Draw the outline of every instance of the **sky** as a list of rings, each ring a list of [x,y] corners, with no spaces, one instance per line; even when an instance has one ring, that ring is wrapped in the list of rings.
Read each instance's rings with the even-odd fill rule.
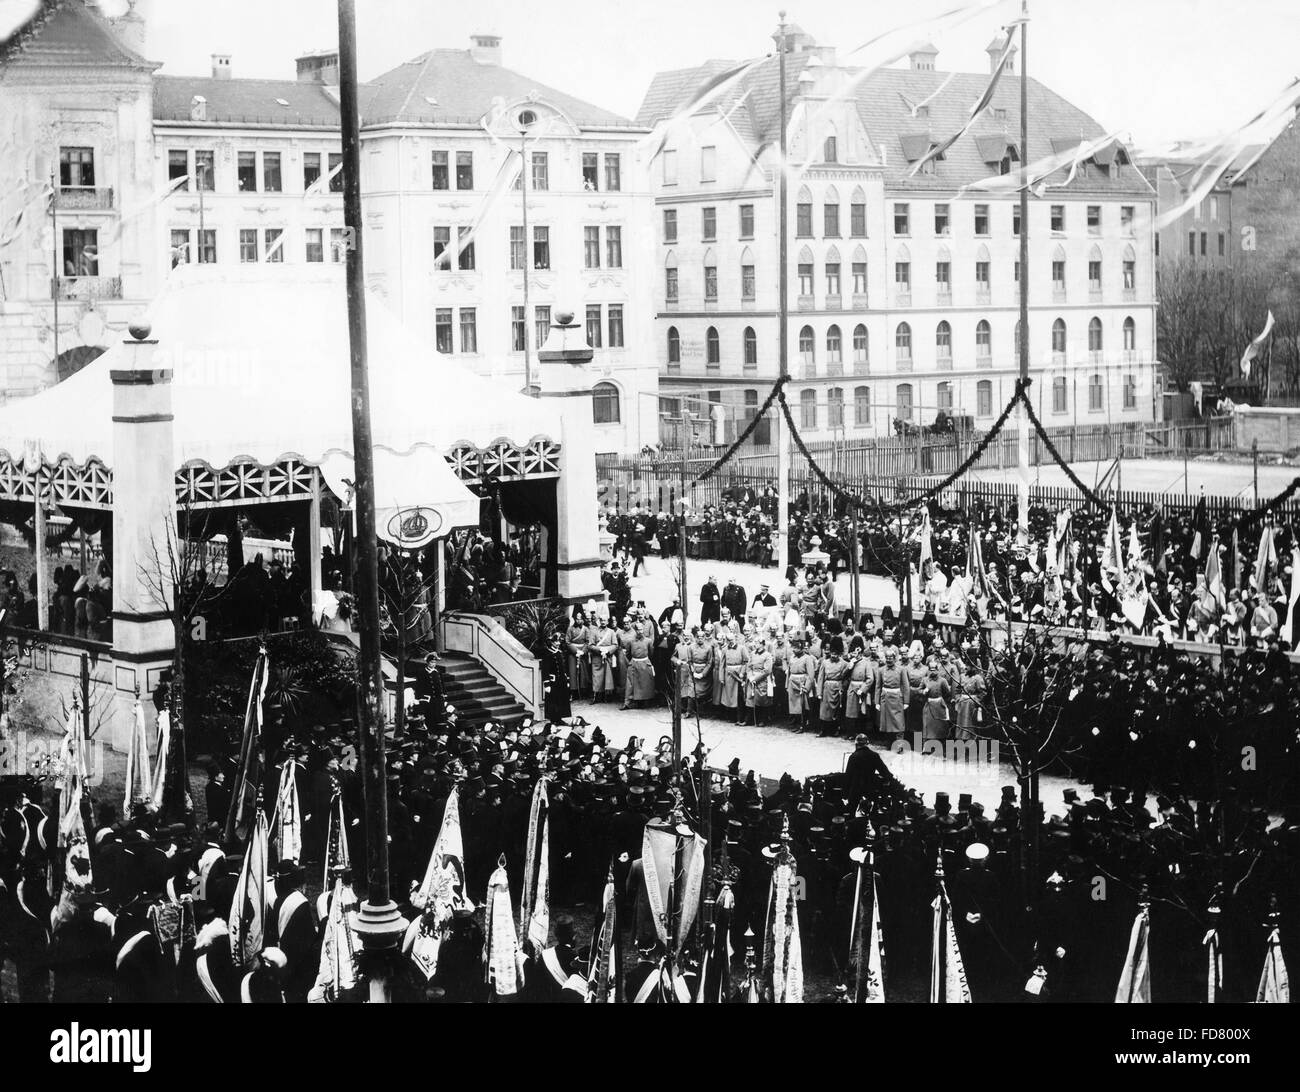
[[[770,51],[780,6],[822,45],[835,45],[840,57],[885,30],[939,14],[970,0],[622,0],[475,0],[471,3],[439,3],[434,0],[357,0],[359,74],[365,80],[431,48],[467,48],[470,33],[488,31],[503,36],[504,65],[587,101],[632,117],[655,71],[692,66],[710,58],[744,59]],[[1107,130],[1126,130],[1141,144],[1209,135],[1238,127],[1300,74],[1300,5],[1291,0],[1030,0],[1029,73],[1093,116]],[[235,76],[293,79],[295,54],[337,44],[335,0],[138,0],[152,11],[146,52],[169,74],[207,74],[212,52],[230,52]],[[935,38],[939,70],[988,71],[985,48],[1003,23],[1017,15],[1020,0],[1008,0]]]

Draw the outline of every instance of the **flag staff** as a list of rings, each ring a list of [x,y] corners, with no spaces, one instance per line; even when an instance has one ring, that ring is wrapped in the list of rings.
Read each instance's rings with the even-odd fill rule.
[[[785,380],[789,374],[788,351],[788,217],[786,51],[786,12],[782,9],[779,13],[778,42],[778,67],[780,91],[778,186],[779,277],[778,302],[778,355],[780,380]],[[783,572],[790,559],[789,538],[789,518],[790,438],[780,410],[775,413],[775,441],[777,449],[777,489],[778,515],[777,522],[778,570]]]
[[[1021,16],[1019,21],[1021,62],[1020,81],[1020,152],[1022,179],[1019,196],[1020,234],[1019,320],[1021,335],[1019,342],[1019,375],[1022,391],[1029,378],[1029,223],[1029,181],[1027,66],[1027,29],[1028,17],[1027,0],[1022,0]],[[1017,406],[1018,438],[1018,540],[1024,544],[1028,538],[1029,504],[1029,423],[1026,406],[1022,403]]]

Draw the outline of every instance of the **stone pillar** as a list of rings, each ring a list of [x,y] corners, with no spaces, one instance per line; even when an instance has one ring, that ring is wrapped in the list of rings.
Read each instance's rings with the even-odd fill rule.
[[[552,399],[561,416],[561,471],[557,486],[557,592],[565,601],[604,599],[601,572],[596,468],[594,456],[593,383],[587,367],[594,353],[586,343],[584,330],[574,322],[572,313],[559,313],[546,342],[538,352],[541,399]]]
[[[148,326],[132,326],[120,366],[111,370],[113,409],[113,548],[112,552],[114,688],[123,692],[115,707],[126,714],[113,717],[113,745],[121,751],[129,745],[131,725],[131,694],[140,693],[147,718],[153,718],[153,706],[147,699],[173,658],[174,634],[169,605],[174,570],[169,551],[177,549],[175,510],[175,465],[171,369],[157,367],[157,342],[150,339]]]

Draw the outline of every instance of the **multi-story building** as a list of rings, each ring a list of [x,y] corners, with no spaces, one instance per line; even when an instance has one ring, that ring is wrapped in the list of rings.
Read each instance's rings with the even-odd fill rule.
[[[32,31],[23,50],[0,59],[0,95],[8,138],[21,155],[4,160],[14,175],[0,211],[1,363],[6,394],[29,394],[65,377],[104,348],[179,264],[279,263],[286,267],[342,261],[344,240],[336,50],[300,55],[295,80],[236,79],[231,55],[213,54],[210,76],[154,76],[157,65],[143,60],[144,5],[111,24],[84,0],[65,0],[49,20]],[[361,87],[364,239],[368,285],[433,346],[518,389],[525,385],[525,351],[533,363],[556,315],[570,310],[585,320],[597,374],[594,411],[597,451],[634,451],[658,438],[657,368],[651,274],[657,264],[651,224],[653,196],[635,148],[645,129],[501,66],[501,38],[477,34],[470,50],[433,50]],[[61,171],[56,214],[60,233],[60,365],[55,363],[49,200],[23,184]],[[528,156],[526,192],[520,178],[520,154]]]
[[[989,76],[938,71],[934,47],[918,48],[906,69],[885,69],[863,77],[797,27],[785,28],[788,129],[788,360],[801,431],[820,438],[880,436],[900,420],[930,424],[940,411],[972,417],[976,427],[988,427],[1012,395],[1018,370],[1019,212],[1015,190],[963,189],[1101,136],[1097,123],[1037,81],[1029,82],[1030,139],[1027,157],[1019,147],[1019,83],[1012,60],[985,115],[939,159],[916,167],[928,151],[962,125]],[[662,154],[651,170],[658,214],[661,390],[670,411],[684,400],[727,405],[739,424],[751,415],[778,374],[778,238],[779,56],[755,64],[703,110],[668,125]],[[1030,207],[1030,355],[1042,420],[1049,425],[1150,420],[1155,402],[1154,191],[1118,145],[1111,145],[1035,194]],[[729,61],[655,76],[636,120],[652,126],[675,116],[703,81],[728,68]],[[1005,43],[989,46],[991,65]]]

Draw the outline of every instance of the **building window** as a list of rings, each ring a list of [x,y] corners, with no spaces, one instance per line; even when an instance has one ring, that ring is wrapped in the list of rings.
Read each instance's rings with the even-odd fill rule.
[[[977,400],[977,416],[984,417],[992,416],[992,382],[988,380],[979,380],[976,388]]]
[[[343,158],[341,153],[328,153],[328,168],[329,180],[328,187],[330,193],[342,193],[344,189],[343,167]]]
[[[475,269],[475,244],[471,239],[472,228],[468,226],[459,226],[457,230],[458,268],[463,271],[471,271]]]
[[[525,350],[526,326],[526,313],[523,305],[511,305],[511,339],[512,351],[521,352]]]
[[[741,288],[742,299],[746,301],[753,301],[756,297],[756,284],[755,267],[752,265],[743,265],[741,268],[742,275]]]
[[[303,185],[304,191],[310,190],[319,180],[321,176],[321,154],[317,152],[304,152],[303,157]]]
[[[257,188],[256,152],[250,151],[240,151],[237,156],[237,187],[240,192],[255,192]]]
[[[951,294],[951,261],[944,260],[936,262],[935,275],[937,291],[939,295],[944,296]]]
[[[828,391],[828,428],[842,428],[844,424],[844,415],[843,392],[842,388],[832,386]]]
[[[841,283],[840,264],[836,262],[834,263],[827,263],[825,267],[826,281],[826,291],[828,296],[833,297],[838,297],[841,293]]]
[[[1188,257],[1195,257],[1196,253],[1196,231],[1188,231]]]
[[[1212,222],[1218,220],[1218,197],[1213,195],[1209,199],[1209,218]]]
[[[700,178],[702,182],[711,182],[716,180],[716,146],[706,146],[701,149],[701,159]]]
[[[586,308],[586,336],[588,345],[593,349],[600,349],[602,345],[602,322],[601,305],[597,304],[593,305],[588,304]]]
[[[936,328],[936,356],[942,360],[952,360],[952,340],[950,324],[946,320],[939,322]]]
[[[1134,259],[1125,259],[1122,266],[1123,276],[1123,288],[1127,291],[1134,291],[1136,286],[1135,270],[1136,264]],[[1223,233],[1220,233],[1220,255],[1223,255]]]
[[[175,268],[180,264],[191,262],[190,251],[190,232],[186,230],[178,230],[174,229],[170,231],[171,245],[171,268]]]
[[[593,389],[593,420],[595,424],[620,424],[620,401],[617,388],[613,383],[603,382],[595,385]]]
[[[534,309],[535,344],[540,348],[548,339],[551,326],[551,307],[547,305],[536,305]]]
[[[863,296],[867,295],[867,264],[864,260],[863,262],[853,262],[851,267],[853,291],[854,295]]]
[[[663,209],[663,238],[664,242],[669,244],[676,243],[678,238],[677,227],[677,210],[673,209]]]
[[[437,352],[450,355],[453,351],[453,313],[451,308],[436,308],[435,313],[435,347]]]
[[[1066,286],[1066,264],[1064,260],[1052,260],[1052,276],[1053,288],[1055,292],[1061,293],[1065,292]]]
[[[850,205],[850,232],[853,237],[865,237],[867,233],[866,220],[866,204],[861,202],[855,202]]]
[[[446,190],[450,189],[449,152],[436,150],[432,154],[432,189],[437,190]]]
[[[1088,403],[1089,411],[1094,412],[1101,411],[1104,407],[1104,387],[1102,374],[1095,373],[1090,376],[1088,388]]]
[[[897,417],[903,421],[911,421],[913,414],[913,389],[911,384],[906,383],[897,385],[896,392]]]
[[[281,263],[285,260],[283,243],[284,239],[283,228],[266,228],[264,232],[265,249],[264,254],[264,260],[269,263]]]
[[[757,338],[755,331],[752,327],[746,327],[743,332],[743,362],[746,367],[756,367],[758,362]]]
[[[599,157],[597,153],[582,153],[582,166],[583,188],[589,191],[598,191],[599,167]]]
[[[869,336],[865,324],[858,324],[853,331],[853,360],[856,370],[864,370],[869,361]]]
[[[799,284],[799,296],[811,297],[815,291],[813,282],[814,276],[812,263],[799,263],[797,269]]]
[[[304,257],[307,263],[324,263],[324,234],[322,228],[307,228],[305,232]]]
[[[168,177],[174,191],[189,191],[190,185],[188,163],[188,151],[172,149],[168,153]]]
[[[1101,206],[1097,205],[1088,205],[1086,210],[1087,220],[1087,230],[1089,235],[1097,236],[1101,234]]]
[[[799,338],[799,351],[801,362],[806,368],[815,365],[815,339],[812,327],[807,325],[800,329]]]
[[[264,152],[262,156],[262,170],[263,192],[278,193],[282,191],[281,165],[281,155],[277,152]]]
[[[459,313],[460,327],[461,352],[465,354],[477,354],[476,313],[476,308],[461,308]]]
[[[824,238],[840,238],[840,207],[838,203],[826,203],[824,207]]]
[[[974,233],[978,236],[985,236],[989,235],[989,206],[986,204],[976,204],[974,207]]]
[[[948,381],[942,381],[937,384],[937,408],[942,411],[946,411],[951,412],[953,408],[953,392],[952,383]]]
[[[1013,206],[1012,211],[1012,233],[1013,237],[1019,237],[1021,233],[1021,218],[1019,204]]]
[[[589,269],[600,268],[600,239],[598,226],[585,226],[584,231],[584,267]]]
[[[538,270],[549,270],[551,266],[549,243],[549,226],[534,226],[533,231],[533,269]]]
[[[457,151],[456,156],[456,189],[461,190],[473,190],[474,186],[473,173],[473,153],[469,151]]]
[[[743,204],[739,206],[739,213],[740,225],[739,230],[741,239],[752,239],[754,232],[754,206],[751,204]]]
[[[1133,317],[1126,317],[1122,325],[1122,347],[1125,352],[1136,352],[1136,326]]]
[[[88,147],[62,147],[60,151],[60,165],[59,170],[61,187],[95,187],[94,154],[93,149]]]
[[[606,264],[608,268],[615,269],[622,268],[621,226],[611,226],[606,228]]]
[[[1226,243],[1225,232],[1221,230],[1218,233],[1217,239],[1218,247],[1218,257],[1224,257],[1226,253]]]
[[[1065,233],[1065,206],[1062,204],[1055,204],[1050,206],[1050,228],[1053,233]]]
[[[991,357],[991,325],[985,320],[981,320],[976,324],[975,336],[976,354],[977,358],[985,359]]]
[[[717,224],[715,207],[710,206],[702,208],[702,241],[715,241],[717,233],[716,230]]]
[[[433,231],[433,254],[435,270],[444,268],[449,269],[451,264],[448,252],[450,246],[451,230],[449,226],[434,226]]]
[[[548,152],[535,152],[531,155],[531,188],[537,191],[549,191],[549,165]]]
[[[1131,205],[1122,205],[1120,208],[1120,218],[1121,230],[1124,235],[1132,235],[1134,230],[1134,217],[1135,207]]]
[[[825,138],[823,152],[824,152],[823,159],[825,163],[832,164],[838,162],[837,149],[837,140],[836,136],[832,135]]]
[[[679,365],[681,360],[681,349],[680,334],[676,327],[669,327],[667,334],[667,363],[671,365]]]
[[[662,182],[666,185],[677,185],[677,150],[666,150],[661,154],[662,170]]]
[[[1137,383],[1136,376],[1129,374],[1124,376],[1123,389],[1123,409],[1128,410],[1135,409],[1137,404]]]
[[[704,266],[704,297],[706,301],[716,302],[718,295],[718,287],[717,270],[716,266]]]
[[[986,295],[990,292],[990,262],[986,261],[977,261],[975,264],[975,277],[976,289],[978,293]]]
[[[910,291],[910,262],[901,261],[895,263],[895,279],[896,289],[900,292],[906,293]]]
[[[826,340],[826,357],[828,365],[838,365],[842,363],[842,337],[839,325],[832,324],[828,329]]]
[[[905,322],[899,324],[896,330],[896,351],[898,360],[910,362],[912,354],[912,337],[910,325]]]
[[[258,261],[258,233],[256,229],[240,229],[239,233],[240,247],[240,263],[250,263]]]
[[[1051,350],[1054,355],[1064,357],[1066,353],[1067,330],[1065,322],[1058,318],[1053,322],[1051,338]]]
[[[665,299],[669,302],[677,302],[679,295],[678,269],[673,266],[665,268]]]
[[[720,338],[716,327],[709,327],[706,332],[706,365],[716,368],[720,365]]]
[[[870,404],[869,387],[859,386],[854,389],[854,418],[856,426],[869,426],[871,419],[870,412],[871,408]]]
[[[1200,255],[1204,258],[1208,252],[1207,238],[1208,240],[1208,233],[1203,230],[1200,234]]]
[[[935,204],[934,217],[934,230],[936,236],[947,236],[950,231],[950,206],[946,203]]]
[[[812,203],[797,203],[796,208],[796,236],[801,237],[812,237]]]
[[[896,202],[893,207],[894,227],[894,234],[897,236],[905,236],[909,234],[909,207],[908,203],[900,203]]]
[[[1052,412],[1056,414],[1064,414],[1067,410],[1067,379],[1061,375],[1052,379]]]
[[[1090,291],[1096,293],[1102,291],[1102,261],[1093,259],[1089,261],[1088,265],[1089,285]]]
[[[1088,344],[1089,352],[1094,353],[1100,353],[1103,348],[1103,332],[1101,320],[1097,317],[1093,317],[1089,322],[1088,331]]]
[[[800,395],[800,424],[802,429],[817,429],[817,416],[816,395],[815,391],[804,389]]]
[[[510,270],[521,270],[525,269],[526,251],[524,229],[521,225],[512,225],[509,230],[510,254]]]
[[[215,229],[201,229],[198,233],[198,264],[215,264],[217,260],[217,234]]]
[[[606,153],[604,157],[605,179],[605,187],[608,192],[619,192],[621,188],[621,155],[617,153]]]
[[[346,241],[347,235],[344,228],[330,228],[330,260],[335,263],[342,263],[346,261],[346,255],[349,249]]]

